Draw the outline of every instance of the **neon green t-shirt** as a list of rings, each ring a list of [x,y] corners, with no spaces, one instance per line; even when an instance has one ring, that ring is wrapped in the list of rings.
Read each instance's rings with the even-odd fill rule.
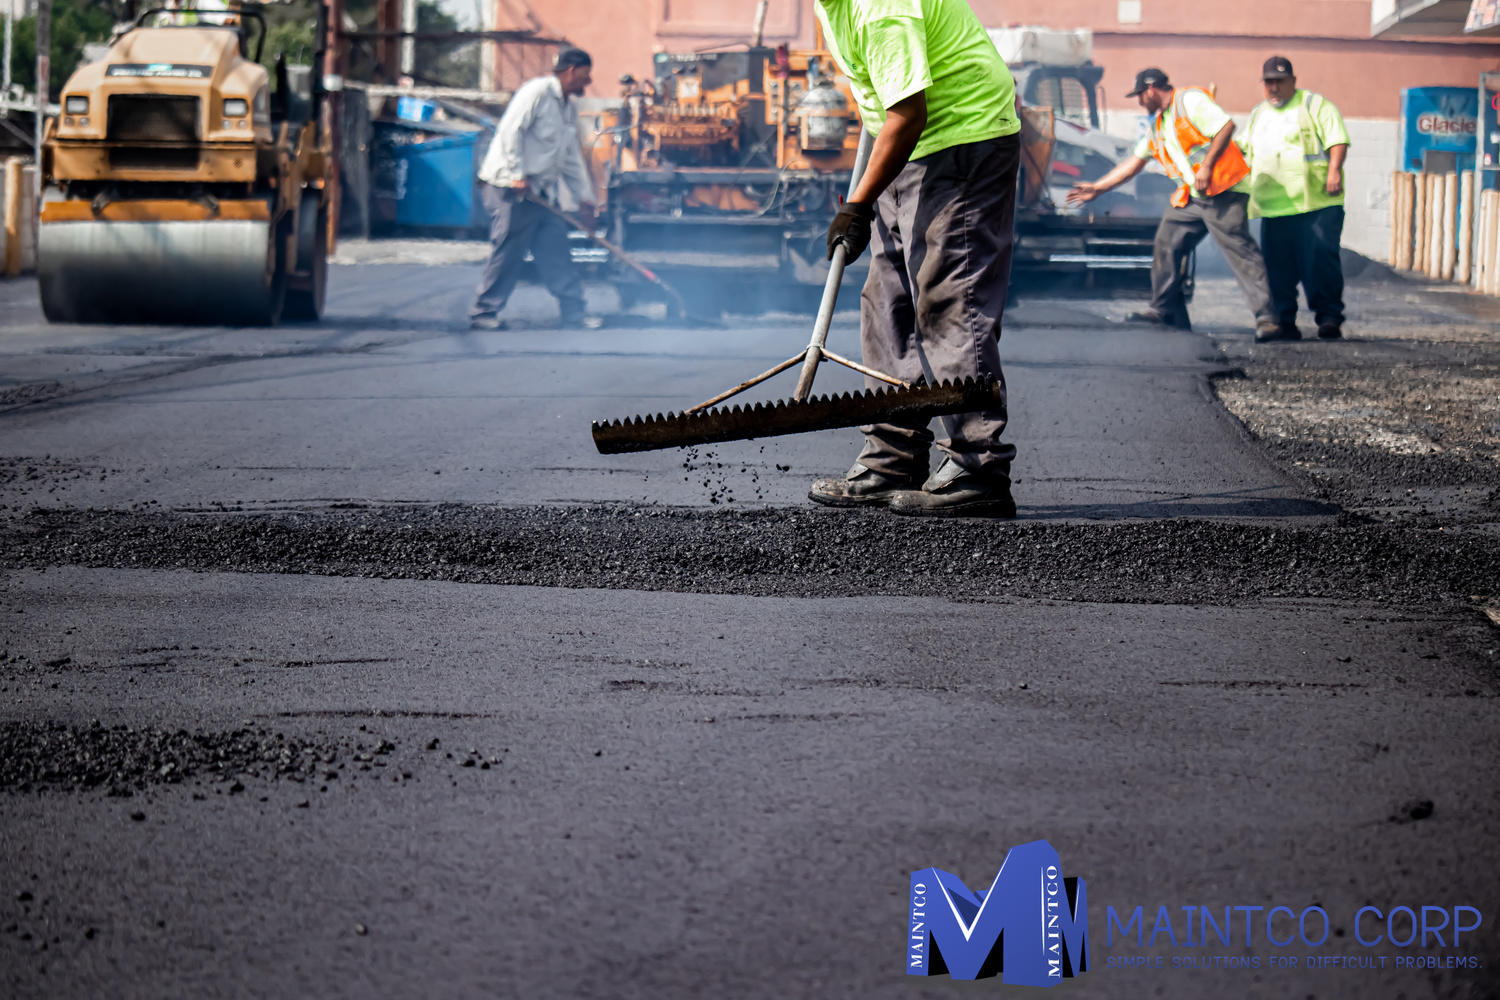
[[[1303,213],[1345,203],[1343,194],[1329,195],[1326,189],[1329,165],[1327,147],[1350,142],[1341,114],[1332,103],[1318,95],[1299,89],[1281,109],[1265,101],[1252,111],[1244,148],[1251,167],[1251,216],[1276,217]]]
[[[1015,80],[966,0],[818,0],[815,9],[834,57],[851,81],[863,122],[870,133],[878,135],[888,107],[925,89],[928,114],[926,127],[911,157],[917,159],[950,147],[1017,133],[1021,128],[1014,108]]]

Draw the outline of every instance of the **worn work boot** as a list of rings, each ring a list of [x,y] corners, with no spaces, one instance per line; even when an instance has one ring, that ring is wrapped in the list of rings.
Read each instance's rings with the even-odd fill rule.
[[[1151,309],[1146,309],[1129,314],[1126,319],[1127,323],[1155,325],[1190,332],[1192,328],[1190,320],[1186,315],[1173,312],[1159,313]]]
[[[508,324],[493,313],[482,313],[469,317],[469,329],[503,331],[508,329]]]
[[[902,491],[890,499],[889,507],[893,512],[906,515],[1015,518],[1017,510],[1010,488],[1010,478],[1002,473],[986,474],[967,471],[950,459],[946,459],[937,471],[925,482],[920,490]]]
[[[1158,325],[1176,329],[1191,330],[1191,325],[1185,318],[1172,313],[1162,314],[1150,309],[1130,313],[1125,322],[1143,324]]]
[[[1301,333],[1294,322],[1273,324],[1269,323],[1257,325],[1254,341],[1260,343],[1276,341],[1294,341],[1303,339]]]
[[[820,504],[837,507],[885,506],[896,493],[913,490],[919,482],[919,477],[890,475],[873,470],[856,463],[843,478],[819,479],[813,483],[808,495],[811,500]]]
[[[1342,339],[1341,325],[1328,324],[1318,326],[1317,333],[1318,338],[1322,340],[1333,340]]]

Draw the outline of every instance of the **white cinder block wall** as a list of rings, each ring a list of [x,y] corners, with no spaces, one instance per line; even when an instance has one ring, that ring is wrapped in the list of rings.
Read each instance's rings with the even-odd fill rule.
[[[1350,137],[1350,149],[1345,168],[1346,197],[1343,245],[1367,257],[1388,263],[1390,234],[1389,206],[1391,187],[1391,174],[1398,166],[1399,142],[1399,122],[1392,119],[1346,119],[1346,128]]]
[[[1398,165],[1399,141],[1399,122],[1394,119],[1346,119],[1345,124],[1350,137],[1350,149],[1345,168],[1346,197],[1343,245],[1367,257],[1385,262],[1389,254],[1390,223],[1389,218],[1390,174]],[[1120,138],[1133,140],[1144,126],[1144,116],[1115,111],[1106,114],[1105,131]],[[1249,115],[1234,115],[1237,128],[1245,129]]]

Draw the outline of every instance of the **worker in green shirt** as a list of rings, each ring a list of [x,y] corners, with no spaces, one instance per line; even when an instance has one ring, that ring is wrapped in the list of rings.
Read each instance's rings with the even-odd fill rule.
[[[842,243],[851,262],[871,246],[872,258],[861,301],[861,337],[864,363],[907,381],[994,376],[1002,387],[1002,402],[995,410],[941,417],[942,436],[936,439],[927,422],[863,426],[866,444],[846,476],[815,481],[809,498],[829,506],[884,506],[906,515],[1015,517],[1009,474],[1016,447],[1000,439],[1008,421],[998,346],[1011,266],[1020,131],[1012,76],[966,0],[818,0],[815,9],[831,51],[851,83],[864,125],[875,138],[868,165],[850,201],[841,207],[827,234],[829,256]],[[934,441],[945,456],[930,476],[929,450]]]
[[[1263,82],[1267,99],[1251,112],[1245,144],[1251,171],[1251,215],[1262,217],[1262,249],[1274,308],[1279,325],[1278,339],[1295,340],[1302,338],[1295,322],[1298,310],[1297,285],[1301,283],[1317,325],[1319,339],[1341,339],[1344,313],[1340,244],[1344,217],[1343,166],[1350,141],[1338,108],[1318,94],[1298,89],[1291,62],[1282,56],[1272,56],[1263,66]]]

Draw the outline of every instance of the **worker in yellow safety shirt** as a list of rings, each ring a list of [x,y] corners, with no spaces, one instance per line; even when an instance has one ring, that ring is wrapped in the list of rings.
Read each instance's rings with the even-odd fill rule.
[[[999,344],[1013,256],[1017,180],[1021,147],[1012,76],[967,0],[817,0],[814,9],[834,58],[851,82],[863,125],[875,138],[865,171],[829,226],[826,243],[830,260],[841,245],[852,262],[870,249],[870,269],[861,294],[860,334],[864,363],[907,382],[993,377],[1002,391],[996,405],[983,411],[939,417],[941,436],[935,436],[927,418],[863,426],[864,448],[847,474],[814,480],[809,499],[833,507],[879,506],[903,515],[1016,517],[1010,474],[1017,446],[1002,437],[1009,419]],[[944,456],[935,472],[929,467],[933,444]],[[882,385],[867,375],[870,389]]]
[[[1084,203],[1136,176],[1154,158],[1178,186],[1156,232],[1152,271],[1152,302],[1149,310],[1131,315],[1132,320],[1190,329],[1185,296],[1190,254],[1210,231],[1229,264],[1256,317],[1256,340],[1274,339],[1279,330],[1271,304],[1264,262],[1248,227],[1248,166],[1234,139],[1235,124],[1204,89],[1195,87],[1174,88],[1164,71],[1153,67],[1139,72],[1131,93],[1150,116],[1149,129],[1129,156],[1098,181],[1076,183],[1067,196],[1069,206]]]
[[[1344,320],[1343,281],[1340,247],[1344,216],[1343,166],[1350,141],[1340,111],[1321,95],[1298,88],[1291,62],[1275,55],[1263,64],[1263,83],[1267,99],[1250,113],[1245,144],[1251,170],[1251,215],[1262,217],[1262,248],[1273,305],[1279,325],[1278,339],[1301,340],[1296,321],[1298,308],[1297,287],[1301,282],[1321,340],[1341,339]]]

